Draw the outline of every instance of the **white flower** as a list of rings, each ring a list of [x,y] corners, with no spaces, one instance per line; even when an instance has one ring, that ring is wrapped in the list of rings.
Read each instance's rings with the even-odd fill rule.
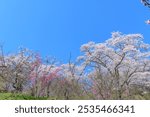
[[[148,20],[144,22],[147,24],[150,24],[150,20]]]

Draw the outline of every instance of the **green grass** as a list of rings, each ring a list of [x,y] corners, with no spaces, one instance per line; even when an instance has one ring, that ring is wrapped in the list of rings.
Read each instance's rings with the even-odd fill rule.
[[[19,94],[5,93],[0,93],[0,100],[47,100],[47,97],[35,97],[23,94]]]
[[[0,93],[0,100],[64,100],[64,97],[54,97],[56,96],[50,97],[35,97],[28,95],[24,94],[20,94],[6,93]],[[148,94],[138,95],[134,95],[130,97],[126,98],[123,99],[132,100],[150,100],[150,93],[146,93]],[[70,100],[75,100],[73,99],[82,100],[87,100],[91,98],[86,97],[73,97],[71,98],[70,96]]]

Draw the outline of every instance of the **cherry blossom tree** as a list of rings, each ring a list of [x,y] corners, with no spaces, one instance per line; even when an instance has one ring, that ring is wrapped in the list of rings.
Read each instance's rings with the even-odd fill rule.
[[[98,43],[90,42],[81,46],[81,51],[85,54],[79,58],[83,60],[83,64],[85,64],[94,69],[91,72],[93,73],[94,70],[95,75],[92,75],[92,78],[90,77],[88,78],[94,79],[93,82],[93,86],[95,86],[94,91],[97,95],[99,94],[101,98],[101,99],[105,99],[110,96],[110,92],[111,93],[115,94],[115,99],[122,99],[124,95],[124,94],[128,94],[130,92],[128,90],[130,85],[134,82],[134,83],[139,79],[146,78],[149,73],[150,67],[150,59],[149,61],[150,54],[149,49],[150,45],[143,42],[143,36],[139,34],[133,34],[123,35],[122,33],[118,32],[113,32],[111,38],[107,40],[103,43]],[[104,93],[107,89],[109,90],[108,94],[104,94]],[[105,85],[105,88],[101,88],[102,85]]]
[[[145,6],[150,8],[150,1],[148,0],[141,0],[141,3]]]
[[[150,1],[148,0],[141,0],[141,3],[145,6],[149,8],[150,8]],[[149,24],[150,24],[150,20],[148,20],[144,23]]]
[[[35,56],[35,60],[31,63],[30,62],[31,66],[31,71],[29,75],[29,78],[32,96],[38,97],[45,96],[47,97],[50,96],[50,87],[52,83],[53,80],[59,78],[60,76],[59,71],[60,73],[61,68],[57,67],[55,64],[55,60],[46,60],[46,61],[45,65],[42,61],[42,57],[41,59],[40,55],[36,54]]]
[[[74,99],[72,98],[77,99],[82,98],[84,97],[83,82],[85,76],[84,75],[83,70],[84,72],[84,67],[79,65],[76,64],[78,63],[74,63],[68,62],[70,63],[64,64],[61,65],[62,69],[62,79],[61,79],[59,84],[61,84],[60,87],[64,90],[60,90],[61,92],[59,93],[63,95],[65,99]]]
[[[2,49],[1,50],[1,57],[0,64],[1,68],[0,68],[1,70],[0,75],[2,79],[4,84],[5,84],[4,89],[6,90],[18,92],[22,92],[23,90],[23,89],[27,83],[28,80],[26,76],[28,75],[30,71],[29,70],[30,63],[29,63],[32,57],[32,55],[29,50],[25,49],[20,49],[20,51],[16,54],[12,54],[5,56]]]
[[[5,91],[4,87],[5,83],[4,81],[5,73],[4,73],[6,68],[5,64],[5,60],[4,55],[3,46],[0,46],[0,92]]]

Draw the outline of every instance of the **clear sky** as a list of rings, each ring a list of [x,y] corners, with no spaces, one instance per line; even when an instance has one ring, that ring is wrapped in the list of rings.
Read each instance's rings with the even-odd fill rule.
[[[71,52],[73,58],[77,57],[80,53],[80,46],[88,41],[103,42],[111,36],[110,33],[114,31],[119,31],[126,34],[131,33],[139,33],[143,34],[145,38],[145,42],[150,42],[150,25],[145,25],[145,20],[150,19],[150,10],[142,5],[139,0],[0,0],[0,43],[4,43],[4,48],[6,52],[12,52],[17,50],[18,46],[26,47],[32,50],[40,52],[42,56],[50,55],[55,57],[61,61],[67,61]]]

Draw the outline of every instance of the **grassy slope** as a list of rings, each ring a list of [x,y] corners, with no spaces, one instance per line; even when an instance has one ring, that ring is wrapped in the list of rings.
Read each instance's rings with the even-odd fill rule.
[[[20,94],[4,93],[0,93],[0,100],[44,100],[48,99],[44,97],[36,98],[32,96]]]
[[[42,97],[36,98],[32,96],[20,94],[5,93],[0,93],[0,100],[55,100],[56,98],[53,97],[51,98]],[[150,100],[150,94],[146,94],[142,96],[140,95],[136,95],[132,97],[130,97],[131,99],[136,100]],[[129,99],[127,98],[127,100],[131,100]],[[59,99],[57,97],[58,101]],[[62,99],[61,97],[60,100]],[[83,99],[82,99],[81,100],[85,100]],[[81,99],[77,99],[79,100]]]

